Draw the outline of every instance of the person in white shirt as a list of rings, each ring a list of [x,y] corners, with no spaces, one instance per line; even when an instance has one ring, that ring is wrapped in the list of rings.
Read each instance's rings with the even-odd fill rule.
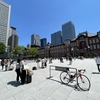
[[[97,56],[95,59],[98,69],[99,73],[100,71],[100,56]]]
[[[24,65],[26,65],[26,61],[25,63],[24,59],[21,59],[20,63],[21,69],[21,73],[22,71],[21,76],[21,83],[24,84],[26,79],[26,70],[24,69]]]

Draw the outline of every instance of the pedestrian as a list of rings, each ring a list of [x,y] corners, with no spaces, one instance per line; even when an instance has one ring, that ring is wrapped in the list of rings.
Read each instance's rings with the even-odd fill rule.
[[[8,69],[8,59],[4,59],[5,71],[9,70]]]
[[[100,56],[98,54],[97,57],[96,56],[95,61],[97,65],[98,70],[100,73]]]
[[[63,59],[64,58],[60,57],[60,62],[63,63]]]
[[[2,59],[1,61],[2,71],[4,68],[4,59]]]
[[[39,57],[36,61],[37,65],[38,70],[40,67],[40,60]]]
[[[27,64],[25,60],[22,58],[20,62],[21,72],[21,83],[24,84],[26,79],[26,69],[24,69],[24,65],[26,65]]]
[[[41,61],[41,65],[43,69],[44,67],[44,57]]]
[[[20,59],[17,59],[16,68],[15,70],[17,75],[16,80],[18,83],[19,81],[19,76],[21,78],[20,65]]]
[[[44,58],[44,67],[47,67],[47,58]]]
[[[69,65],[73,64],[72,63],[72,58],[73,57],[69,56]]]

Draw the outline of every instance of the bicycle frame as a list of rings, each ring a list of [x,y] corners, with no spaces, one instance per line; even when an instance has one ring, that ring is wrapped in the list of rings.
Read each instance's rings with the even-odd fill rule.
[[[75,73],[76,81],[76,85],[78,85],[78,78],[79,76],[82,80],[83,82],[82,75],[83,75],[81,71],[80,73],[77,69],[77,72]]]

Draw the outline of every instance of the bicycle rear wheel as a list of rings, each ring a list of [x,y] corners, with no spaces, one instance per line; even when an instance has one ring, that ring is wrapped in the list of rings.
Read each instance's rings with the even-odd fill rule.
[[[91,85],[90,82],[90,81],[87,76],[83,75],[82,75],[78,77],[78,85],[81,90],[85,91],[89,90]]]
[[[70,81],[70,77],[68,73],[66,72],[61,72],[60,77],[61,82],[65,84],[68,84]]]

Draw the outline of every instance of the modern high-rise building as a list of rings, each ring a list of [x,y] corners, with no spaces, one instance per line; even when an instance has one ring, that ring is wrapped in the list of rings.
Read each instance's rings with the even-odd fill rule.
[[[41,39],[41,47],[45,47],[47,43],[47,39],[46,38],[42,38],[44,39]]]
[[[62,33],[63,32],[60,31],[56,32],[52,34],[51,35],[51,43],[52,45],[56,45],[62,43]]]
[[[41,46],[40,45],[40,36],[36,34],[32,34],[34,35],[31,35],[31,45]]]
[[[7,47],[8,43],[8,39],[9,29],[10,18],[10,14],[11,6],[10,5],[6,3],[1,0],[0,1],[0,42],[3,42]]]
[[[16,46],[18,45],[18,37],[16,28],[11,26],[9,30],[8,40],[8,44],[10,47],[10,51]]]
[[[71,40],[75,38],[76,37],[74,24],[70,21],[62,25],[62,41],[63,43],[66,39],[70,39]]]

